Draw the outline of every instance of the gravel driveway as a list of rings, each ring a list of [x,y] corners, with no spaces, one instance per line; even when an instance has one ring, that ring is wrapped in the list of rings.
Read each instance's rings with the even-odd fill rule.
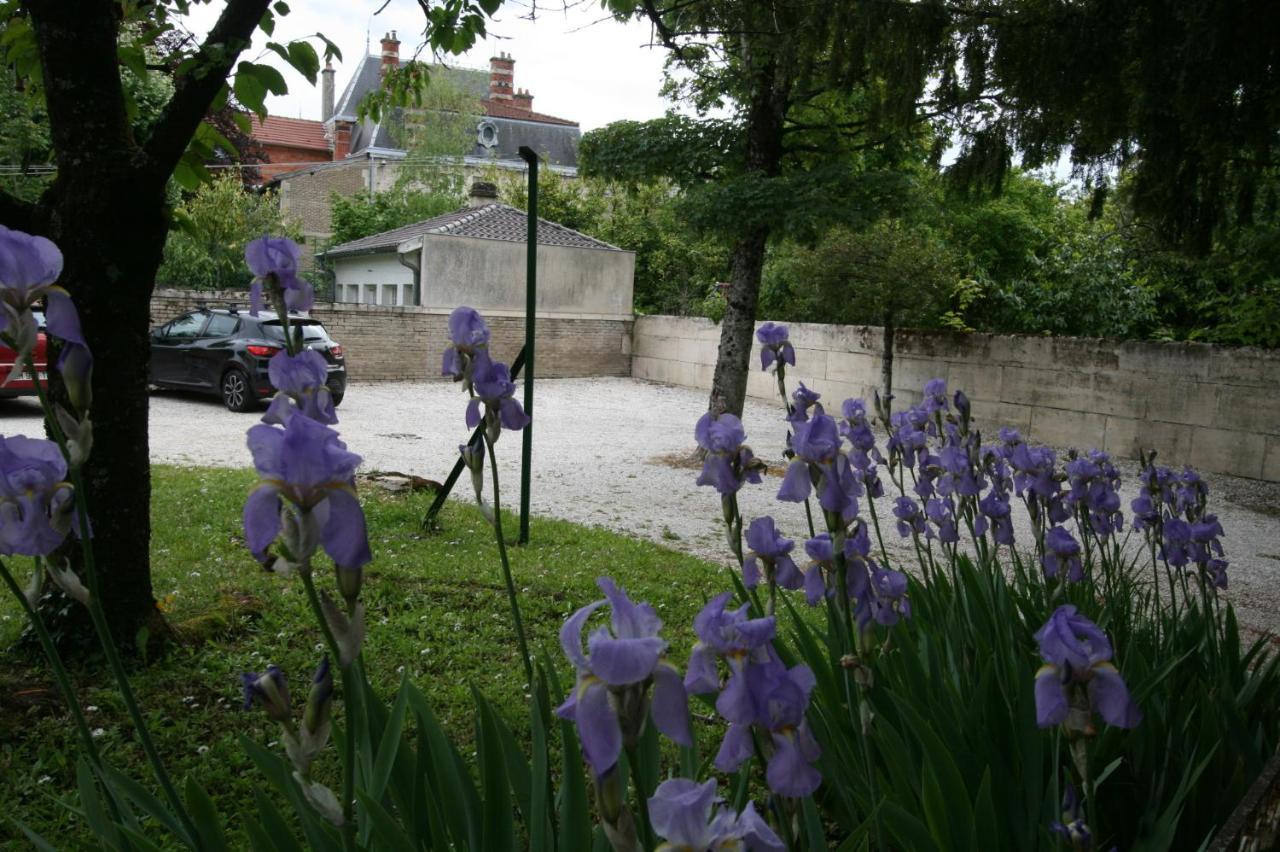
[[[540,381],[536,397],[532,497],[534,512],[638,536],[713,559],[726,560],[718,498],[712,489],[694,487],[695,471],[670,463],[691,454],[693,424],[706,405],[704,392],[625,379],[575,379]],[[443,481],[467,432],[463,419],[465,400],[457,385],[443,382],[352,384],[339,411],[341,431],[350,448],[364,457],[364,470],[398,471]],[[1280,485],[1210,475],[1211,504],[1225,528],[1232,598],[1245,625],[1280,631]],[[165,392],[152,396],[150,442],[153,461],[235,467],[251,464],[243,433],[257,418],[226,411],[217,399]],[[803,539],[803,507],[773,500],[779,479],[767,478],[764,486],[748,486],[739,498],[746,518],[771,513],[787,536]],[[783,430],[779,407],[749,400],[744,419],[749,442],[757,454],[780,467]],[[31,399],[0,402],[0,433],[40,435],[38,407]],[[517,498],[520,436],[506,434],[497,447],[505,479],[504,498],[509,507]],[[884,528],[892,554],[915,563],[890,527]],[[1125,509],[1132,494],[1137,466],[1125,462]],[[469,480],[463,476],[454,496],[470,500]],[[1024,519],[1020,518],[1019,541],[1030,538]]]

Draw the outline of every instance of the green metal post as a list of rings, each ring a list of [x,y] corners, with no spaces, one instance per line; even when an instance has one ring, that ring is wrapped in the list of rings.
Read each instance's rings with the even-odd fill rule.
[[[528,201],[527,264],[524,384],[524,410],[531,420],[523,431],[521,482],[519,544],[527,544],[529,540],[529,525],[533,416],[534,365],[536,312],[536,285],[538,234],[537,197],[539,156],[529,147],[521,146],[518,152],[528,165]]]

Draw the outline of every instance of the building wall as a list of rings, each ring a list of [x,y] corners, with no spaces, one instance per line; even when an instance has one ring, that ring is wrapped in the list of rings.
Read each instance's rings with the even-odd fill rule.
[[[335,284],[334,301],[368,304],[397,305],[412,305],[416,303],[413,292],[413,271],[400,263],[395,252],[337,258],[334,262]]]
[[[1189,464],[1206,471],[1280,482],[1280,352],[1189,344],[912,331],[902,331],[896,336],[894,382],[898,408],[918,401],[924,381],[945,377],[951,390],[964,389],[980,427],[988,431],[1003,425],[1015,426],[1033,440],[1053,445],[1103,449],[1119,457],[1135,458],[1140,449],[1156,449],[1163,464]],[[796,348],[797,366],[786,374],[791,389],[801,380],[834,404],[848,397],[870,398],[880,382],[881,328],[792,323],[789,336]],[[704,319],[653,316],[636,318],[633,342],[633,377],[709,390],[719,341],[719,326]],[[758,344],[753,353],[748,395],[776,400],[776,385],[771,375],[760,370]]]
[[[344,347],[350,380],[358,382],[440,380],[440,366],[448,340],[448,311],[423,308],[321,303],[311,312]],[[543,378],[630,376],[631,319],[573,318],[546,315],[537,317],[536,375]],[[247,307],[247,293],[180,290],[156,290],[150,303],[153,326],[165,322],[204,301],[211,306],[223,306],[231,302]],[[485,315],[492,332],[491,351],[496,359],[512,362],[524,341],[524,317],[522,313],[488,311]]]
[[[332,158],[331,152],[273,144],[264,143],[263,148],[267,156],[268,162],[258,166],[259,172],[263,180],[269,180],[280,174],[297,170],[300,164],[309,163],[329,162]]]
[[[524,311],[526,295],[527,250],[524,243],[429,234],[422,242],[422,305],[439,310],[449,310],[462,303],[482,310]],[[575,316],[621,318],[631,316],[635,255],[629,252],[540,245],[538,249],[537,310]]]
[[[280,181],[279,195],[282,214],[300,227],[308,242],[327,239],[331,234],[330,194],[336,193],[342,196],[350,196],[368,188],[368,160],[359,160],[333,165],[296,175]]]

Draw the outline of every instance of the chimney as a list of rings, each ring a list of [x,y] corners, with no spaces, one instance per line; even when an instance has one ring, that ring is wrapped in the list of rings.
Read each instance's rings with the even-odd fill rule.
[[[513,97],[513,106],[523,111],[532,112],[533,95],[524,89],[518,89]]]
[[[328,121],[334,114],[334,87],[335,71],[328,61],[321,73],[321,94],[322,100],[321,121]]]
[[[511,101],[513,97],[514,61],[509,55],[501,52],[496,56],[490,59],[490,72],[489,95],[490,100]]]
[[[385,77],[388,71],[399,67],[399,42],[396,36],[396,31],[392,30],[389,34],[385,34],[381,42],[381,57],[380,76]]]
[[[487,181],[475,180],[472,185],[469,194],[469,207],[474,208],[482,207],[491,204],[497,203],[498,197],[497,188],[495,184]]]

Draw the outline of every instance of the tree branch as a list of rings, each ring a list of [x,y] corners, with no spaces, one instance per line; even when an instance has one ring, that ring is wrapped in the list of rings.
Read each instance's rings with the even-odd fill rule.
[[[171,174],[234,64],[243,50],[248,47],[253,34],[266,11],[270,0],[228,0],[223,12],[197,51],[197,60],[203,63],[177,80],[174,93],[144,147],[144,152],[154,176],[164,180]]]

